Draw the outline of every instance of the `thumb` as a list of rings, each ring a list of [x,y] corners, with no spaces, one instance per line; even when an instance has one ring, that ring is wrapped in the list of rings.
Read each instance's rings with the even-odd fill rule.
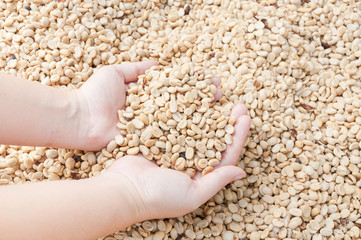
[[[224,152],[222,156],[222,160],[219,166],[234,165],[235,165],[239,157],[251,125],[251,120],[249,116],[247,115],[243,115],[239,117],[238,117],[237,121],[234,127],[235,131],[232,139],[233,141],[231,145],[227,146],[227,148],[225,152]]]
[[[131,63],[125,63],[113,65],[110,65],[115,68],[115,69],[123,78],[125,83],[136,81],[139,75],[144,74],[146,70],[153,66],[155,66],[159,64],[157,62],[152,60],[148,60],[148,61],[135,62]]]
[[[212,172],[205,175],[194,182],[195,186],[191,195],[194,200],[193,202],[198,204],[197,208],[204,203],[216,194],[220,190],[229,183],[236,180],[243,178],[246,174],[243,169],[235,166],[225,166],[216,169]]]

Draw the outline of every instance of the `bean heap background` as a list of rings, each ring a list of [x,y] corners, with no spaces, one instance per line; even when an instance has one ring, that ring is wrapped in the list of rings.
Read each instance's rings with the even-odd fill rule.
[[[361,90],[360,86],[361,68],[361,2],[353,0],[331,1],[300,0],[232,1],[228,0],[160,1],[104,1],[57,1],[49,0],[17,1],[5,0],[0,2],[0,69],[9,73],[56,87],[78,88],[86,81],[96,68],[125,61],[157,59],[162,66],[174,68],[190,62],[200,67],[205,67],[222,78],[223,103],[245,103],[248,107],[252,122],[250,134],[238,163],[247,173],[247,177],[230,184],[197,210],[180,218],[148,221],[134,225],[105,239],[218,239],[360,239],[361,160],[360,156]],[[98,153],[36,147],[0,146],[0,184],[9,184],[72,178],[77,179],[97,175],[115,160],[120,147],[113,143]]]

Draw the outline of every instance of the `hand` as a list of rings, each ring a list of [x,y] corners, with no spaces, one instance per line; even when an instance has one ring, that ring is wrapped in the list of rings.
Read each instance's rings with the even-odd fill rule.
[[[137,80],[139,75],[143,74],[150,67],[159,64],[155,61],[142,61],[144,62],[131,63],[127,63],[116,65],[107,66],[102,68],[93,74],[76,93],[80,103],[80,108],[85,119],[82,124],[87,124],[86,136],[82,137],[84,144],[83,150],[98,150],[106,146],[119,132],[116,126],[118,121],[119,121],[117,113],[118,110],[123,108],[125,104],[126,90],[126,84]]]
[[[134,201],[133,203],[137,221],[141,221],[149,219],[178,217],[188,213],[194,210],[213,196],[222,188],[229,183],[233,181],[245,177],[245,172],[240,168],[235,166],[239,156],[248,132],[250,128],[250,118],[246,114],[247,108],[243,105],[237,105],[233,108],[232,115],[236,117],[235,131],[232,144],[228,146],[226,150],[223,154],[221,163],[214,171],[203,176],[197,174],[194,178],[190,178],[187,174],[174,170],[160,167],[140,155],[136,156],[126,156],[113,163],[107,170],[104,175],[114,179],[115,182],[127,183],[122,187],[127,186],[127,191]]]

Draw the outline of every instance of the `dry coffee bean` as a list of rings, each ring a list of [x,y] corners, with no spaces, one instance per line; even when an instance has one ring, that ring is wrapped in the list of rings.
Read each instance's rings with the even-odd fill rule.
[[[137,154],[139,150],[151,160],[159,159],[163,158],[165,154],[178,154],[179,158],[175,160],[173,168],[180,171],[195,173],[186,169],[186,159],[188,168],[192,167],[196,170],[202,171],[202,175],[211,172],[216,165],[218,165],[221,159],[221,152],[225,150],[227,144],[231,144],[234,130],[233,126],[234,120],[229,121],[229,115],[223,115],[220,109],[221,105],[219,103],[212,101],[215,92],[208,88],[212,74],[203,68],[189,64],[187,71],[179,67],[171,68],[158,66],[154,67],[138,80],[138,84],[131,85],[127,91],[128,99],[124,110],[120,110],[118,114],[120,119],[124,124],[119,125],[121,130],[127,130],[123,133],[127,138],[132,148],[126,150],[128,154]],[[154,111],[155,115],[148,115],[148,118],[155,119],[153,123],[139,120],[145,115],[140,110],[149,103],[149,99],[155,99]],[[208,111],[212,112],[213,116],[219,116],[215,121],[211,119],[207,122]],[[173,167],[168,162],[162,161],[157,161],[157,164],[166,167]],[[205,162],[194,164],[195,157],[203,157]],[[156,89],[152,86],[157,86],[157,92],[150,91],[150,95],[144,95],[147,89]],[[217,130],[215,135],[210,139],[208,139],[210,133],[214,132],[214,124]],[[159,96],[160,92],[167,95],[168,102]],[[185,113],[188,108],[192,108],[192,114]],[[127,120],[127,117],[132,113],[132,119]],[[137,136],[140,141],[135,141],[133,136]],[[168,132],[166,138],[163,129]],[[192,99],[190,101],[186,100],[187,96]],[[137,102],[136,106],[131,105],[135,102]],[[158,77],[163,80],[160,83]],[[184,89],[188,92],[184,95]],[[183,85],[178,84],[182,81]],[[152,78],[157,75],[158,78]],[[217,159],[214,159],[217,153]]]
[[[227,134],[232,135],[236,117],[229,117],[226,126],[222,129],[222,116],[229,116],[233,104],[244,103],[252,120],[252,126],[237,165],[246,170],[246,178],[232,182],[194,212],[174,219],[154,220],[134,225],[105,239],[250,239],[310,239],[315,238],[358,239],[360,234],[360,152],[361,62],[360,1],[328,1],[324,4],[307,0],[278,1],[274,0],[256,1],[205,0],[187,2],[175,0],[163,1],[133,0],[65,1],[8,1],[0,1],[0,70],[15,75],[53,87],[79,88],[97,69],[107,65],[153,59],[160,63],[160,67],[152,70],[139,78],[139,84],[131,83],[128,88],[137,92],[128,92],[127,107],[122,111],[118,126],[122,133],[100,152],[85,152],[76,150],[0,145],[0,184],[17,184],[55,179],[83,179],[101,174],[111,163],[127,154],[137,152],[167,168],[181,168],[191,176],[197,171],[209,171],[221,162],[221,153],[225,148]],[[221,77],[222,82],[219,87],[223,94],[218,102],[212,102],[216,89],[211,83],[213,74]],[[187,148],[194,148],[193,158],[187,159]]]

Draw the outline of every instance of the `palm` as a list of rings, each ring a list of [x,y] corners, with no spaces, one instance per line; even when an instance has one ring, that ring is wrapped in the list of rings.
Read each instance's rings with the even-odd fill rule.
[[[118,134],[118,130],[116,126],[118,121],[117,110],[124,108],[126,95],[126,83],[132,82],[137,80],[138,75],[143,74],[146,70],[157,63],[153,61],[147,61],[138,63],[107,66],[102,68],[92,75],[90,79],[81,87],[79,93],[80,101],[84,102],[84,106],[87,110],[89,115],[89,136],[95,136],[93,141],[89,143],[88,148],[94,150],[98,150],[104,147]]]
[[[150,219],[152,218],[178,217],[194,210],[214,195],[224,186],[236,178],[244,177],[244,171],[235,166],[250,126],[250,120],[246,113],[246,109],[244,105],[237,105],[233,110],[231,114],[237,118],[235,126],[234,140],[232,144],[227,146],[227,150],[223,153],[221,164],[213,172],[203,176],[199,173],[192,179],[186,174],[175,170],[159,167],[154,163],[146,159],[140,155],[136,156],[125,156],[111,165],[107,170],[117,174],[121,177],[125,177],[130,182],[129,184],[140,198],[142,198],[141,202],[146,204],[142,207]]]
[[[157,218],[161,218],[170,213],[175,217],[182,215],[190,211],[194,208],[191,204],[192,203],[188,197],[194,186],[194,180],[189,177],[188,175],[178,171],[159,167],[152,162],[140,156],[126,156],[113,164],[108,170],[114,172],[127,179],[141,197],[143,202],[147,202],[153,208],[146,208],[148,215]]]
[[[125,156],[111,165],[107,172],[115,174],[119,178],[126,178],[132,191],[142,203],[140,209],[148,214],[148,218],[160,218],[181,216],[195,209],[210,198],[228,183],[245,175],[243,170],[234,166],[238,159],[250,126],[250,119],[246,114],[247,108],[243,105],[236,105],[231,113],[237,119],[232,143],[223,154],[221,164],[212,172],[203,177],[199,173],[192,179],[186,174],[173,170],[159,167],[154,163],[140,156]],[[96,72],[80,89],[79,100],[89,113],[89,131],[88,135],[92,139],[88,145],[88,149],[101,149],[118,134],[116,123],[118,122],[117,111],[125,106],[125,95],[126,84],[137,80],[139,74],[143,74],[146,70],[157,63],[153,61],[107,66]],[[215,101],[221,97],[221,91],[218,89],[215,95]],[[212,81],[217,87],[220,83],[220,79],[216,77]]]
[[[92,128],[102,132],[104,135],[103,142],[99,142],[103,148],[105,144],[113,139],[116,134],[117,114],[117,110],[123,108],[125,103],[125,85],[123,77],[118,73],[114,67],[104,67],[97,72],[82,86],[81,90],[86,99],[87,99],[90,116],[97,119],[94,119]]]
[[[126,94],[125,93],[125,87],[124,76],[117,71],[115,67],[109,66],[111,67],[103,67],[93,75],[91,77],[84,85],[83,87],[89,96],[90,100],[93,100],[93,107],[98,111],[102,111],[108,116],[114,115],[114,111],[124,107]]]

